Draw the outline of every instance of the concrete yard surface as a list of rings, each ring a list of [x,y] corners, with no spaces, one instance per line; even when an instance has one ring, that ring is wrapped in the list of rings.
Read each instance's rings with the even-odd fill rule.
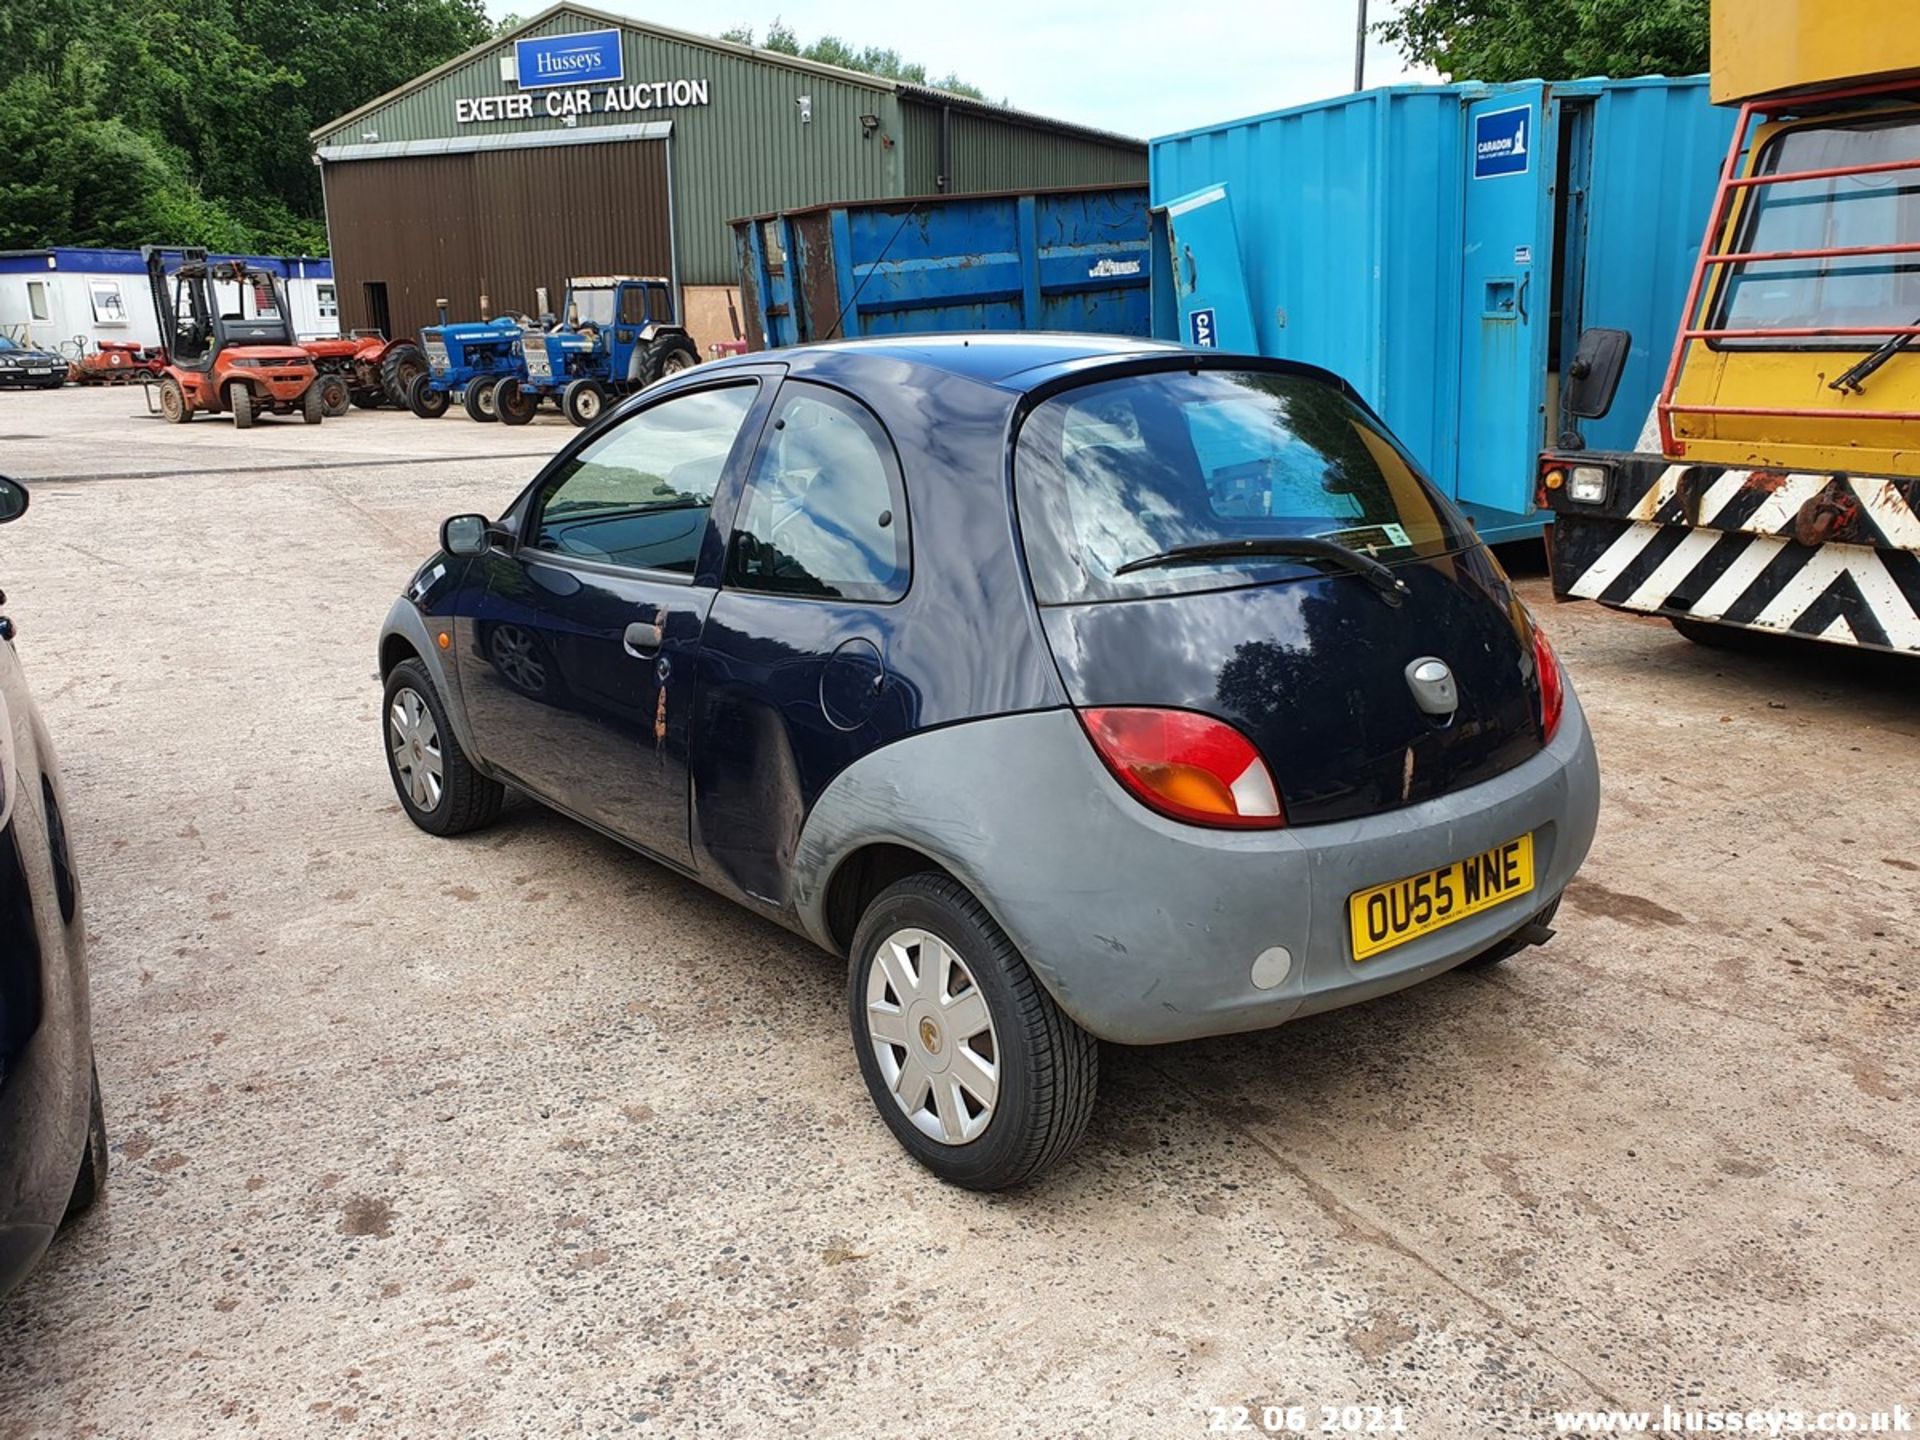
[[[1264,1406],[1398,1406],[1411,1436],[1552,1435],[1554,1410],[1681,1407],[1885,1410],[1920,1399],[1916,920],[1920,920],[1920,688],[1912,665],[1804,647],[1757,655],[1698,649],[1660,623],[1552,603],[1544,578],[1523,580],[1588,706],[1605,774],[1601,831],[1550,945],[1498,966],[1271,1032],[1152,1050],[1107,1049],[1094,1126],[1073,1158],[1034,1188],[989,1198],[941,1186],[906,1159],[867,1100],[847,1032],[842,963],[585,829],[519,800],[495,828],[453,843],[418,833],[394,802],[383,759],[373,641],[383,614],[454,511],[498,511],[572,430],[553,418],[519,430],[372,411],[311,427],[147,420],[137,390],[0,395],[0,468],[33,487],[32,511],[0,533],[0,586],[66,773],[92,949],[95,1036],[112,1140],[109,1196],[0,1308],[0,1437],[750,1435],[1203,1437]]]

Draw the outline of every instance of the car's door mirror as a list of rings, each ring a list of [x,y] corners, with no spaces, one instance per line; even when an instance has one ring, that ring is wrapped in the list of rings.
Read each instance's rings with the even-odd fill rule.
[[[1583,418],[1600,418],[1607,414],[1615,397],[1631,347],[1631,336],[1629,331],[1596,327],[1585,330],[1581,335],[1571,364],[1567,369],[1561,404],[1566,413]]]
[[[0,524],[17,519],[26,512],[29,502],[29,493],[22,484],[0,475]]]
[[[489,546],[489,523],[485,516],[475,514],[464,514],[451,517],[443,522],[441,533],[442,548],[449,554],[459,557],[471,557],[484,554]]]

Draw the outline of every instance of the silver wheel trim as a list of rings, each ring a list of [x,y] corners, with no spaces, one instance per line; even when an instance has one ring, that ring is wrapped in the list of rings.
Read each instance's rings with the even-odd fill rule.
[[[868,1036],[882,1079],[904,1115],[928,1138],[950,1145],[968,1144],[984,1133],[993,1116],[997,1099],[1001,1050],[985,998],[965,961],[937,936],[921,929],[896,930],[881,941],[868,970],[865,1013]]]
[[[430,710],[421,696],[411,688],[402,687],[394,693],[388,715],[390,752],[401,786],[417,808],[427,812],[436,808],[444,791],[444,765],[437,728]]]
[[[539,661],[531,638],[517,626],[503,625],[495,629],[490,642],[495,664],[512,683],[527,692],[544,690],[546,682],[544,667]]]
[[[598,392],[590,389],[581,391],[576,400],[575,409],[582,419],[589,421],[596,419],[600,411],[601,401]]]

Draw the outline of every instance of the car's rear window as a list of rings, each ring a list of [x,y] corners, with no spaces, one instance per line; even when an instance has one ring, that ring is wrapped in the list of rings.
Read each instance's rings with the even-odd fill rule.
[[[1471,542],[1464,524],[1377,421],[1337,389],[1307,376],[1277,373],[1182,370],[1131,376],[1071,389],[1041,403],[1021,426],[1015,460],[1017,505],[1037,599],[1046,604],[1118,599],[1261,582],[1316,571],[1314,561],[1288,556],[1252,556],[1161,564],[1121,573],[1123,567],[1184,546],[1304,536],[1333,541],[1384,561],[1436,554]]]

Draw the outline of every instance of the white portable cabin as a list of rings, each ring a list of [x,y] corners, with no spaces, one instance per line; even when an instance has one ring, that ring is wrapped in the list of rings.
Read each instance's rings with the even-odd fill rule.
[[[0,252],[0,332],[17,341],[60,351],[72,359],[103,341],[127,341],[150,347],[161,344],[160,326],[153,307],[145,266],[139,251],[58,247],[49,249]],[[214,256],[218,259],[242,258],[283,278],[296,337],[338,334],[338,307],[330,260],[310,257]]]

